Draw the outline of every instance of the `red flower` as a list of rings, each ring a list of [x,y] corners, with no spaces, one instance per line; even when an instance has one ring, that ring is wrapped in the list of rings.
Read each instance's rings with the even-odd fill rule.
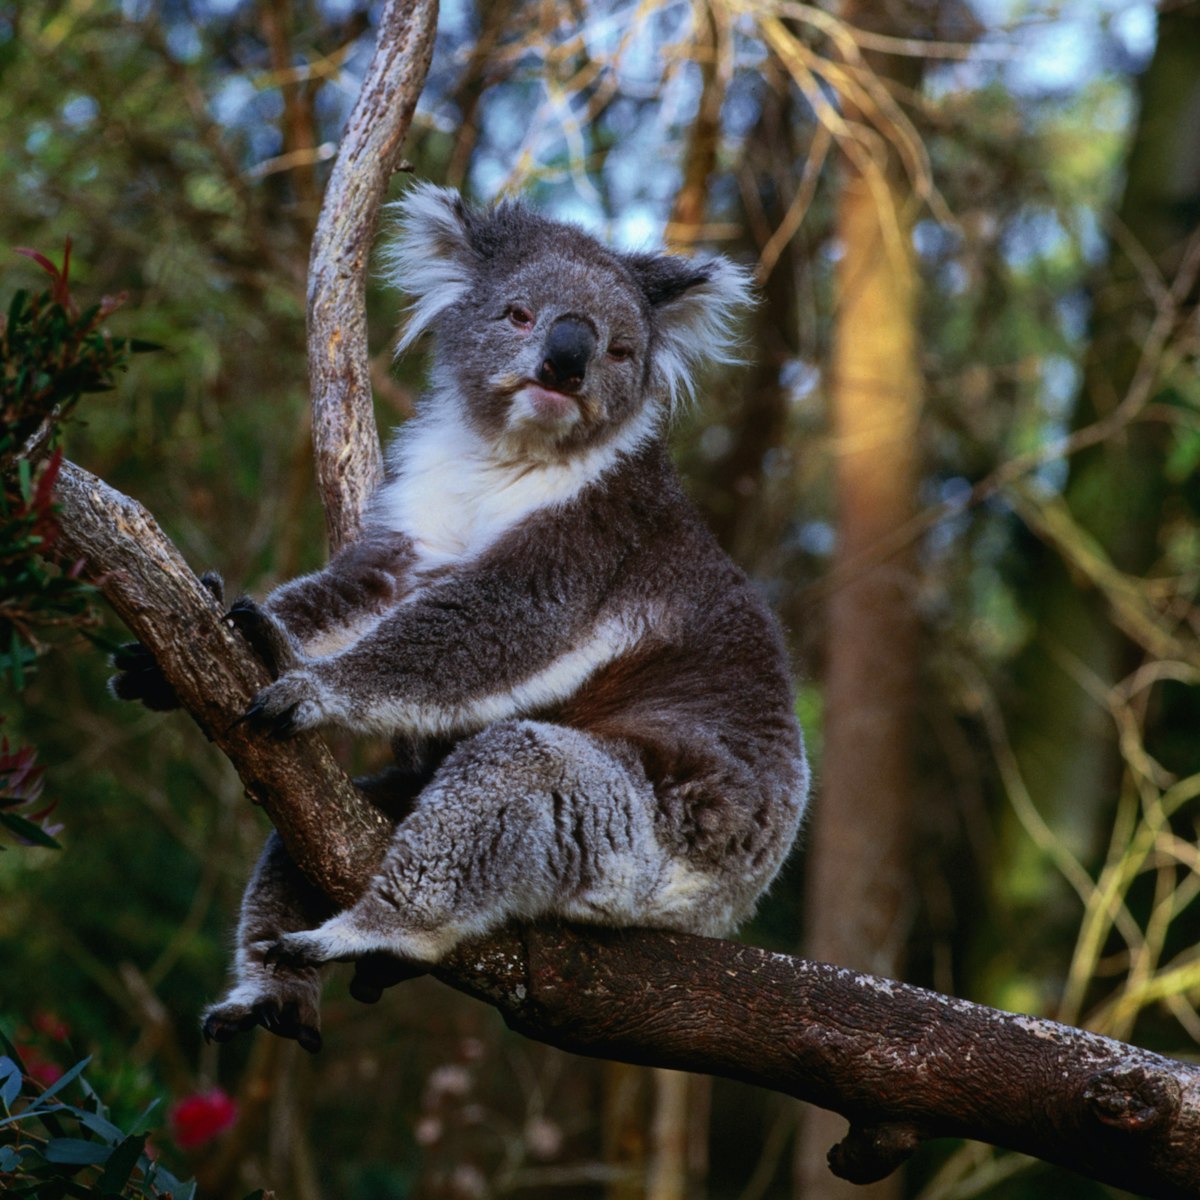
[[[223,1089],[213,1088],[205,1092],[196,1093],[181,1100],[170,1113],[170,1124],[175,1141],[182,1149],[193,1149],[211,1141],[234,1124],[238,1116],[236,1103]]]
[[[54,1013],[46,1010],[42,1010],[35,1013],[32,1019],[32,1024],[38,1032],[52,1040],[61,1042],[66,1040],[70,1035],[70,1029],[66,1022],[61,1019]]]
[[[37,1047],[17,1042],[16,1049],[24,1065],[27,1076],[42,1087],[47,1088],[56,1082],[64,1073],[61,1067],[43,1055]]]

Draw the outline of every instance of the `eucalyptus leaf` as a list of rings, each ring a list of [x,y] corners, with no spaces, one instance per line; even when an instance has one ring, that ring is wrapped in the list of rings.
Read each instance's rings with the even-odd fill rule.
[[[51,1139],[45,1146],[44,1155],[48,1162],[72,1165],[97,1165],[107,1162],[113,1152],[113,1148],[105,1143],[76,1138],[62,1137]]]

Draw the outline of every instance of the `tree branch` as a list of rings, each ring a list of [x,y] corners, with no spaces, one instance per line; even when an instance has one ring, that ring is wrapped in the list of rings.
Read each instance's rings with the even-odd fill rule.
[[[1054,1022],[1019,1016],[872,976],[715,939],[650,931],[538,927],[511,931],[457,951],[436,977],[495,1005],[514,1030],[576,1053],[714,1074],[777,1090],[847,1116],[850,1135],[829,1154],[833,1172],[860,1184],[887,1176],[925,1137],[966,1137],[1023,1152],[1150,1197],[1200,1196],[1200,1068]]]
[[[401,152],[431,59],[438,7],[437,0],[389,0],[380,19],[379,39],[341,143],[314,238],[309,268],[308,305],[309,372],[313,407],[313,435],[318,482],[325,509],[331,549],[336,549],[359,533],[364,507],[382,476],[382,460],[372,404],[365,304],[365,281],[378,213],[392,175],[401,166]]]
[[[222,608],[187,565],[144,507],[71,463],[63,463],[56,486],[60,525],[57,547],[68,560],[85,560],[85,569],[125,624],[150,650],[184,706],[206,734],[233,762],[251,798],[262,804],[304,873],[340,905],[355,900],[390,837],[390,823],[362,799],[319,736],[308,734],[284,743],[251,736],[237,720],[271,678],[222,618]]]

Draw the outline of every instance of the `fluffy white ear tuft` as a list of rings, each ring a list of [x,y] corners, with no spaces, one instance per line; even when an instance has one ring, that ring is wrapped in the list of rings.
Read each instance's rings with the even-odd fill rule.
[[[736,314],[754,302],[749,271],[720,256],[698,260],[669,255],[637,255],[627,260],[647,295],[654,317],[653,368],[672,408],[694,393],[696,372],[706,364],[739,362]]]
[[[462,298],[470,286],[471,269],[476,256],[471,239],[471,215],[457,191],[420,182],[408,190],[402,199],[389,207],[398,214],[397,234],[381,255],[389,282],[413,298],[407,309],[396,348],[397,356],[409,347],[430,325],[438,314]]]

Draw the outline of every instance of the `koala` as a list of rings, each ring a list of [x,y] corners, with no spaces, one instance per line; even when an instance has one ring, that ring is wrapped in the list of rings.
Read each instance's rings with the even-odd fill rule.
[[[692,390],[697,367],[732,356],[731,314],[749,298],[745,275],[726,259],[619,252],[514,200],[481,211],[451,191],[418,184],[404,197],[390,263],[412,298],[399,348],[433,332],[430,386],[389,450],[387,478],[371,503],[363,534],[318,572],[280,586],[260,605],[240,600],[229,614],[278,675],[255,699],[244,720],[272,737],[331,726],[390,738],[397,765],[359,786],[397,822],[390,848],[360,900],[337,913],[303,878],[273,834],[244,895],[232,989],[204,1017],[205,1035],[222,1041],[255,1024],[319,1047],[319,966],[332,960],[357,960],[354,994],[369,1001],[410,966],[435,964],[461,941],[515,919],[549,918],[722,935],[748,916],[789,852],[805,809],[808,773],[781,634],[758,592],[718,547],[681,488],[663,437],[671,410]],[[127,669],[115,690],[139,699],[135,670]]]

